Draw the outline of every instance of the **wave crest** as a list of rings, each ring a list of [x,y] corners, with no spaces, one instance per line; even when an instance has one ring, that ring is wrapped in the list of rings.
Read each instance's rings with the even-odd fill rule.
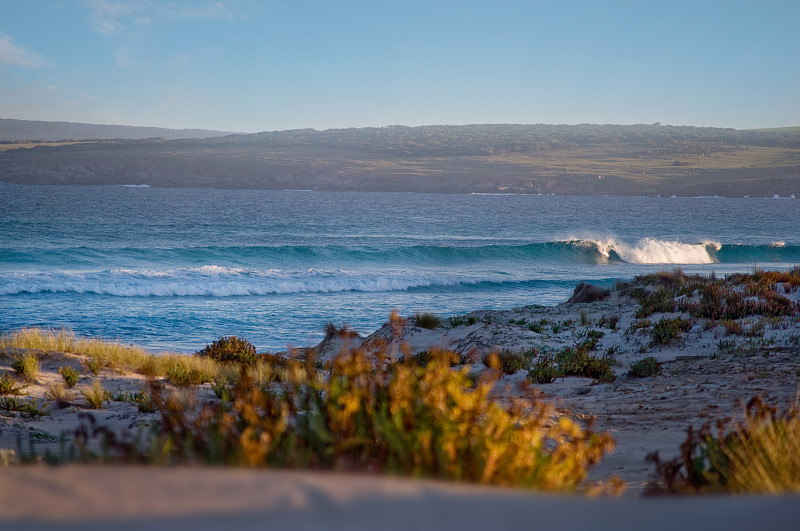
[[[612,258],[614,254],[622,261],[635,264],[708,264],[717,262],[715,254],[722,248],[721,242],[707,241],[697,244],[691,244],[675,241],[668,241],[651,238],[646,238],[633,245],[629,245],[610,238],[604,241],[588,240],[596,246],[601,255],[607,258]]]

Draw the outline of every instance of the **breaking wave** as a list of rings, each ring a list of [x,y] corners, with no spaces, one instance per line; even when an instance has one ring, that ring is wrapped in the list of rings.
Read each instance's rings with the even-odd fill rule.
[[[120,269],[85,273],[18,273],[11,275],[0,275],[0,295],[51,293],[68,293],[106,295],[124,297],[219,297],[273,295],[308,293],[330,293],[350,291],[375,292],[446,288],[450,289],[471,288],[496,290],[511,286],[526,286],[552,285],[554,281],[532,280],[506,280],[445,274],[433,274],[421,275],[406,271],[370,273],[343,271],[306,270],[302,271],[252,270],[214,266],[205,266],[199,268],[177,269],[164,271]],[[574,284],[571,280],[562,282],[567,288]]]

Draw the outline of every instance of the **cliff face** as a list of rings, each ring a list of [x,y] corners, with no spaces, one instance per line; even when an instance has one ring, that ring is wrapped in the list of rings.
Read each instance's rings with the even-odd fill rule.
[[[661,126],[545,126],[486,125],[472,126],[393,127],[320,131],[304,130],[170,141],[162,139],[99,141],[70,145],[39,145],[30,149],[10,149],[0,152],[0,181],[39,184],[145,184],[164,187],[187,187],[438,192],[443,193],[554,193],[561,194],[766,196],[800,194],[800,134]]]

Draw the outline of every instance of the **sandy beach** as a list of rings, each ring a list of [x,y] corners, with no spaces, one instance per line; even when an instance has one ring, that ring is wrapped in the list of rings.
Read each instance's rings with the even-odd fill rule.
[[[382,531],[459,529],[464,530],[494,529],[597,530],[751,529],[796,530],[797,496],[775,496],[668,498],[588,498],[419,480],[341,474],[213,468],[191,468],[66,466],[57,468],[35,467],[0,468],[0,526],[21,530],[78,529],[164,529],[193,531],[219,529],[272,529]]]
[[[536,351],[540,356],[583,342],[590,333],[600,338],[593,350],[613,360],[614,382],[600,383],[587,377],[565,376],[548,383],[530,382],[526,368],[501,376],[493,392],[502,399],[518,398],[553,401],[560,412],[613,436],[617,447],[590,471],[586,486],[617,476],[627,484],[623,501],[536,495],[520,491],[367,476],[342,476],[301,472],[113,467],[0,467],[0,501],[4,521],[38,522],[44,526],[63,521],[83,522],[89,513],[94,526],[109,521],[163,522],[175,518],[198,529],[209,522],[188,508],[201,507],[216,518],[235,513],[243,526],[267,516],[274,522],[297,522],[297,528],[375,528],[374,521],[389,529],[401,520],[421,529],[439,527],[441,514],[448,514],[447,525],[470,522],[477,529],[498,521],[501,528],[535,519],[546,528],[579,528],[591,522],[613,522],[616,529],[699,527],[691,514],[708,516],[713,524],[755,528],[774,518],[772,529],[786,528],[796,497],[707,498],[675,500],[640,498],[655,469],[644,457],[657,450],[663,458],[676,457],[689,425],[696,427],[728,417],[742,418],[744,403],[756,396],[783,408],[795,402],[800,380],[800,321],[796,313],[779,317],[749,316],[734,320],[691,319],[691,327],[669,342],[654,344],[652,330],[642,325],[639,302],[623,289],[590,303],[564,303],[554,307],[532,306],[493,312],[475,312],[425,329],[410,315],[399,337],[388,324],[367,337],[335,333],[313,349],[318,358],[329,359],[345,348],[354,348],[383,338],[398,356],[438,348],[449,349],[471,362],[473,372],[489,370],[482,361],[490,353]],[[59,452],[63,446],[62,434],[69,438],[87,413],[116,432],[129,431],[158,418],[155,413],[142,413],[130,402],[109,400],[101,409],[89,410],[80,395],[66,408],[49,407],[49,414],[32,418],[17,412],[5,412],[0,418],[0,449],[27,449],[32,442],[38,452]],[[45,400],[49,384],[62,380],[57,368],[69,365],[81,372],[81,383],[89,382],[84,355],[38,351],[42,366],[38,377],[24,390],[34,399]],[[135,393],[144,386],[145,376],[102,368],[97,377],[111,394]],[[650,356],[662,367],[654,377],[631,376],[631,364]],[[6,348],[0,359],[0,371],[11,371],[12,360],[25,351]],[[795,306],[800,298],[800,289],[778,285],[776,289]],[[673,312],[655,312],[647,317],[649,322],[690,315],[677,309]],[[216,400],[209,383],[197,386],[198,400]],[[228,482],[230,502],[223,503],[215,492]],[[173,498],[168,505],[154,502],[168,491]],[[37,510],[39,499],[51,499],[44,514]],[[573,520],[555,518],[562,510],[572,515]],[[184,482],[185,489],[166,487],[172,482]],[[484,521],[486,511],[501,515]],[[336,526],[324,517],[337,514]],[[347,525],[362,521],[362,527]]]

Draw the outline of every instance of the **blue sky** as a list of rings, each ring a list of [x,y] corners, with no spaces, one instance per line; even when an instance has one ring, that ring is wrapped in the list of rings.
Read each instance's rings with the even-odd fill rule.
[[[491,123],[650,123],[747,128],[800,125],[800,0],[708,1],[699,0],[617,1],[389,1],[113,0],[0,0],[0,117],[25,119],[212,129],[249,132],[312,127],[318,129],[366,126]]]

